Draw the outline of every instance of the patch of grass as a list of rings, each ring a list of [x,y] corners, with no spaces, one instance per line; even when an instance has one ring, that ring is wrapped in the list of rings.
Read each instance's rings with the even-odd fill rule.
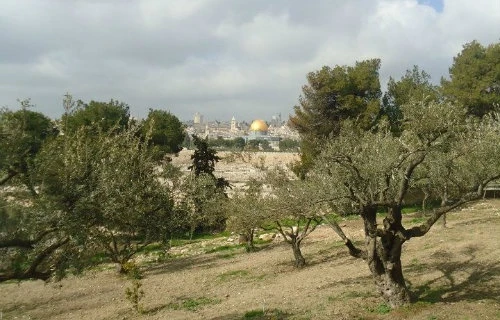
[[[171,239],[170,242],[170,246],[173,247],[181,246],[193,243],[200,242],[196,240],[182,239]]]
[[[416,258],[414,258],[410,261],[410,265],[407,268],[412,271],[419,272],[425,271],[427,266],[424,264],[418,262],[420,261]]]
[[[166,248],[165,244],[161,243],[153,243],[146,246],[139,251],[137,252],[140,253],[145,253],[143,254],[149,253],[161,251],[164,251]]]
[[[104,263],[110,262],[111,260],[108,255],[104,252],[98,252],[90,258],[90,264],[92,265],[96,265]]]
[[[229,252],[227,253],[219,254],[218,257],[222,259],[229,259],[233,258],[236,254],[233,252]]]
[[[171,303],[166,307],[168,307],[174,310],[179,310],[181,309],[191,311],[195,311],[204,306],[207,305],[217,304],[220,303],[220,299],[214,299],[206,297],[201,297],[197,298],[193,298],[179,299],[180,301],[176,303]]]
[[[392,311],[391,307],[384,303],[380,304],[377,307],[373,308],[369,308],[368,310],[373,313],[382,314],[387,314],[391,312]]]
[[[253,239],[255,240],[253,241],[255,245],[263,244],[267,244],[273,241],[273,239],[271,240],[266,240],[268,241],[262,240],[257,237],[258,238]]]
[[[170,242],[170,246],[173,247],[200,242],[206,240],[211,240],[220,238],[224,237],[228,237],[232,234],[228,231],[223,231],[225,232],[215,233],[206,233],[194,234],[191,240],[188,234],[179,234],[175,235],[175,238],[171,239]]]
[[[224,245],[212,248],[205,251],[206,254],[212,253],[219,252],[229,251],[244,247],[244,244],[239,244],[241,245]]]
[[[249,275],[249,272],[246,270],[233,270],[221,274],[216,277],[221,281],[228,281],[233,279],[238,278],[244,277]]]
[[[253,310],[246,312],[244,315],[244,319],[251,319],[262,318],[265,314],[266,313],[262,310]]]
[[[255,310],[247,311],[244,315],[242,319],[247,320],[272,320],[270,319],[276,320],[287,319],[288,317],[287,313],[284,312],[278,309],[275,309],[271,310]]]
[[[202,233],[193,235],[193,240],[210,240],[219,238],[224,237],[228,237],[232,234],[231,233],[230,231],[222,231],[224,232],[216,233]]]
[[[420,224],[426,221],[427,219],[424,217],[414,217],[416,218],[412,218],[410,221],[411,224]]]
[[[412,205],[414,206],[406,206],[402,208],[402,214],[408,214],[417,212],[421,211],[421,207],[416,205]]]

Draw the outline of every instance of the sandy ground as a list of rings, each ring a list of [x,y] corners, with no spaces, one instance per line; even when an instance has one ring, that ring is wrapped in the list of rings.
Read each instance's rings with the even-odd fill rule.
[[[125,288],[130,286],[130,281],[116,274],[112,267],[89,271],[80,276],[73,276],[56,283],[37,281],[12,282],[0,284],[0,319],[240,319],[244,319],[247,312],[254,311],[276,316],[275,319],[500,319],[500,200],[488,200],[473,204],[448,216],[448,229],[436,224],[426,237],[411,240],[404,245],[403,262],[407,282],[413,293],[419,296],[419,302],[407,307],[391,311],[387,310],[376,293],[366,265],[362,260],[351,258],[336,235],[326,226],[319,227],[303,244],[303,251],[308,264],[303,270],[297,270],[292,267],[292,251],[286,243],[272,242],[258,252],[247,254],[240,248],[212,253],[202,253],[190,256],[170,258],[163,262],[143,266],[145,277],[142,281],[145,295],[141,302],[144,310],[142,314],[135,312],[125,297]],[[347,220],[342,223],[347,234],[356,240],[361,240],[361,221]],[[228,243],[226,238],[201,242],[198,248],[206,248]],[[406,223],[411,225],[413,217],[407,216]]]

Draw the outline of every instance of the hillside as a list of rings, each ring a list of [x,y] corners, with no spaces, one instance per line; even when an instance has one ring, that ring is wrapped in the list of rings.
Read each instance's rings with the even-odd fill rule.
[[[227,238],[204,240],[173,251],[194,254],[174,255],[161,262],[142,265],[146,275],[143,281],[144,298],[142,302],[146,313],[140,315],[134,312],[123,294],[130,281],[117,275],[112,265],[86,272],[83,276],[72,276],[60,282],[25,281],[0,284],[0,309],[4,319],[243,319],[256,319],[263,313],[276,319],[491,319],[500,319],[500,264],[500,200],[485,200],[449,214],[447,229],[437,224],[426,237],[413,239],[404,245],[403,262],[405,275],[412,292],[419,296],[419,302],[407,308],[391,311],[381,303],[364,262],[350,257],[337,237],[328,227],[322,226],[303,242],[303,251],[308,264],[302,271],[292,268],[293,255],[288,245],[282,242],[263,244],[259,252],[248,254],[240,247],[231,245]],[[361,220],[346,220],[341,223],[349,236],[360,242]],[[414,215],[406,215],[405,220],[407,224],[418,223],[420,218]]]

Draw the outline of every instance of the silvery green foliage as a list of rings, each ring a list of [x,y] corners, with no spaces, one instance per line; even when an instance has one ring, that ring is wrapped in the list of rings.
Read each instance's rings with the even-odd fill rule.
[[[183,177],[177,187],[175,200],[176,206],[182,215],[180,229],[189,229],[192,235],[196,228],[210,228],[220,223],[225,218],[225,214],[223,204],[227,198],[223,190],[217,186],[217,180],[213,175],[206,173],[201,173],[197,175],[193,172],[191,172]]]
[[[499,174],[499,147],[498,118],[486,117],[482,121],[466,118],[465,109],[448,103],[430,101],[426,103],[414,101],[402,107],[404,132],[398,136],[392,134],[387,124],[382,122],[374,130],[367,132],[359,130],[352,122],[345,122],[338,137],[330,139],[323,149],[316,162],[314,170],[308,178],[316,183],[322,198],[336,199],[331,203],[341,212],[347,208],[370,204],[384,205],[401,204],[409,188],[424,184],[436,189],[444,188],[446,184],[454,184],[455,195],[459,196],[465,192],[475,190],[482,181]]]
[[[225,203],[225,208],[228,217],[227,224],[227,228],[232,231],[242,234],[250,234],[253,229],[261,227],[264,222],[268,221],[267,210],[265,202],[262,182],[257,180],[250,180],[247,184],[245,189],[235,191],[231,197],[231,199]]]
[[[36,272],[26,270],[16,273],[14,269],[7,270],[9,277],[43,277],[71,266],[80,268],[87,264],[95,254],[104,251],[111,260],[123,265],[141,248],[154,241],[167,242],[176,218],[173,206],[172,193],[167,182],[175,177],[175,171],[167,164],[161,164],[154,160],[146,145],[140,138],[135,127],[131,126],[124,131],[97,131],[93,128],[82,127],[75,131],[61,135],[44,145],[34,160],[29,172],[37,193],[26,200],[26,206],[18,216],[19,223],[6,235],[12,239],[37,239],[39,234],[44,236],[31,247],[10,249],[29,252],[22,254],[24,266],[41,260],[39,252],[46,252],[43,257],[43,263],[37,263]],[[46,251],[57,243],[61,244],[56,250]],[[22,201],[21,194],[17,193],[15,202]],[[29,222],[28,228],[24,222]]]

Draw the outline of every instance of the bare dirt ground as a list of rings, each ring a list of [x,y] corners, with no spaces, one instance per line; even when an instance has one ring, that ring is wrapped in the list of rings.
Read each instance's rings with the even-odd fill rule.
[[[241,319],[250,318],[251,312],[269,315],[268,319],[500,319],[500,200],[484,200],[448,215],[448,229],[436,224],[426,237],[414,239],[405,244],[403,255],[404,271],[409,287],[419,298],[419,302],[405,308],[389,311],[376,294],[366,264],[361,260],[350,257],[336,235],[326,226],[319,227],[303,244],[303,251],[309,265],[299,271],[292,267],[293,254],[287,244],[280,242],[270,243],[258,252],[247,254],[241,247],[208,253],[206,249],[228,243],[225,238],[199,242],[197,251],[192,248],[183,251],[198,254],[173,257],[163,262],[143,265],[145,277],[142,281],[145,295],[141,302],[144,310],[141,315],[133,310],[124,293],[131,281],[117,275],[113,267],[91,270],[80,276],[71,276],[60,282],[25,281],[0,284],[0,319]],[[361,221],[347,220],[342,222],[348,235],[354,239],[361,240]],[[416,218],[409,215],[405,219],[409,226]]]

